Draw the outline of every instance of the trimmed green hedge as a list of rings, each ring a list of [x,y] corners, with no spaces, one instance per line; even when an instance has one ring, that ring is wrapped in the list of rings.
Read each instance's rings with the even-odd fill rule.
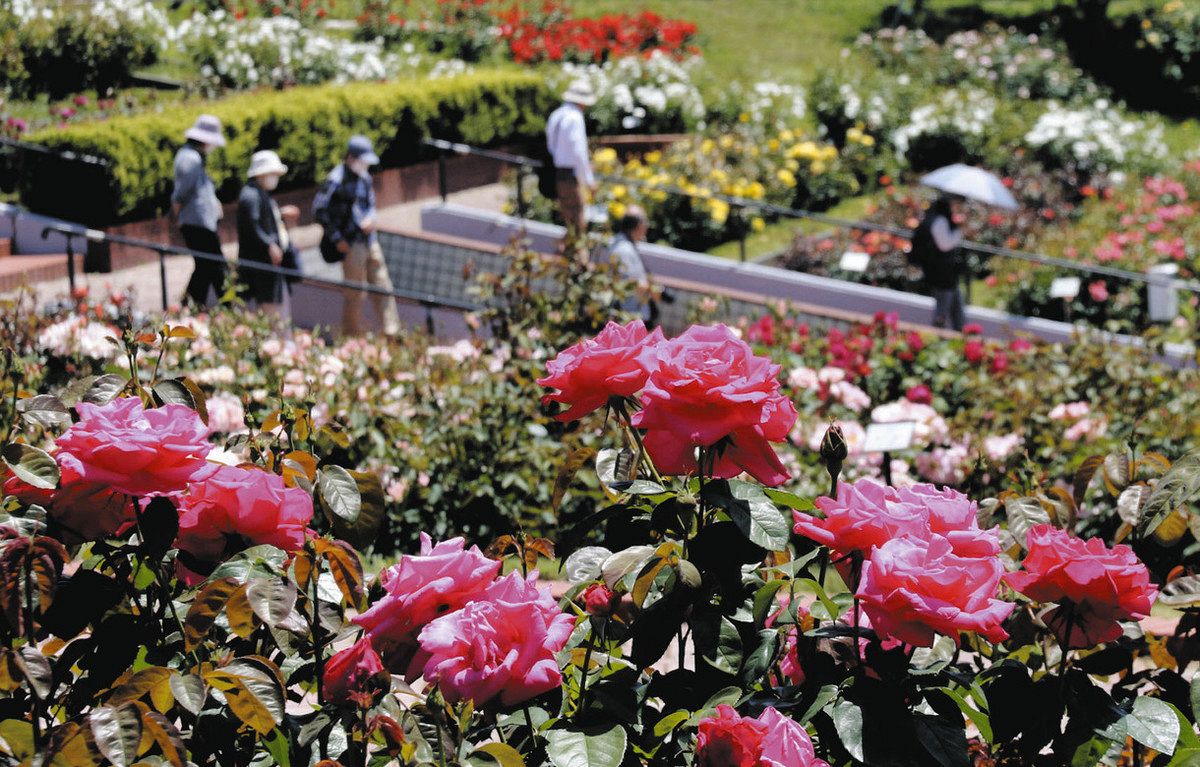
[[[219,116],[225,127],[228,145],[209,156],[209,171],[223,199],[232,199],[243,182],[250,155],[258,149],[275,149],[290,168],[284,186],[315,185],[343,157],[347,140],[354,133],[364,133],[374,141],[384,166],[402,165],[429,155],[419,140],[431,136],[485,145],[502,140],[536,137],[557,100],[540,75],[513,70],[488,70],[451,78],[390,83],[361,83],[290,88],[282,91],[256,92],[144,114],[47,130],[31,135],[28,140],[55,148],[75,150],[108,159],[107,169],[34,157],[21,178],[21,200],[33,210],[95,225],[156,214],[167,209],[173,181],[173,158],[196,115],[204,111]]]

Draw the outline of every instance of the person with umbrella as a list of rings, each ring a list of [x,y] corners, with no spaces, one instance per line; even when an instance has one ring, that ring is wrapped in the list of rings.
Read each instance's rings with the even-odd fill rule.
[[[935,301],[933,324],[938,327],[949,326],[960,332],[965,324],[965,309],[960,283],[967,270],[961,247],[964,238],[961,229],[955,225],[957,201],[967,198],[1008,210],[1016,210],[1019,205],[1000,179],[985,170],[963,164],[954,164],[937,170],[923,177],[921,183],[939,191],[939,196],[931,206],[913,235],[911,258],[922,270]]]

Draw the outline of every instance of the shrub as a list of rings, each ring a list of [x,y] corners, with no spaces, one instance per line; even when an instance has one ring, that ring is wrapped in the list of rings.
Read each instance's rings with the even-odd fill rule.
[[[287,184],[313,185],[340,159],[350,134],[363,133],[372,138],[385,165],[396,166],[421,156],[420,138],[435,136],[477,144],[537,135],[556,100],[537,74],[492,71],[434,81],[299,87],[279,92],[255,92],[218,101],[175,107],[164,111],[33,133],[30,140],[55,148],[82,151],[107,159],[111,165],[100,173],[87,166],[61,166],[31,169],[22,182],[22,200],[33,209],[97,223],[160,211],[166,207],[172,184],[173,158],[184,133],[201,110],[217,115],[225,125],[228,145],[210,156],[208,169],[224,198],[236,194],[252,151],[274,147],[289,167]],[[64,201],[63,189],[76,190]]]
[[[53,11],[41,9],[32,4],[12,4],[19,23],[16,39],[28,77],[23,88],[17,80],[17,93],[47,92],[52,96],[60,96],[90,88],[101,90],[127,82],[133,69],[153,63],[157,57],[167,24],[166,16],[152,3],[141,0],[103,0],[95,3],[64,5]]]

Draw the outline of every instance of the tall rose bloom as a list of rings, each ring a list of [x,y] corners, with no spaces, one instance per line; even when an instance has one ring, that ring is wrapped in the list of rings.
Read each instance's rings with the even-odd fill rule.
[[[138,496],[175,493],[211,475],[217,468],[204,460],[212,448],[207,441],[208,429],[194,411],[182,405],[168,404],[159,408],[145,409],[139,398],[118,398],[103,406],[81,403],[76,406],[80,419],[56,440],[58,463],[81,480],[110,486],[116,492]]]
[[[390,681],[390,676],[372,645],[369,637],[364,636],[352,646],[333,655],[324,665],[323,692],[328,699],[335,701],[352,701],[368,707],[376,694],[387,689]]]
[[[1028,552],[1021,571],[1006,575],[1005,580],[1013,589],[1038,602],[1053,602],[1059,605],[1043,618],[1069,648],[1085,648],[1117,639],[1123,634],[1119,621],[1138,620],[1149,615],[1158,590],[1151,582],[1148,570],[1127,545],[1117,545],[1110,549],[1098,538],[1083,540],[1048,525],[1035,525],[1027,535]]]
[[[816,757],[814,748],[806,730],[795,721],[782,715],[774,708],[767,708],[758,718],[742,717],[730,705],[722,704],[717,707],[717,714],[699,721],[695,762],[700,767],[829,767],[826,762]]]
[[[976,632],[996,643],[1008,637],[1001,625],[1014,608],[1014,604],[995,598],[1003,573],[1003,566],[997,557],[963,556],[956,554],[950,541],[937,534],[925,539],[906,536],[894,539],[877,548],[864,564],[857,596],[876,631],[883,638],[892,638],[914,646],[932,646],[936,634],[945,634],[957,642],[961,631]]]
[[[524,579],[515,572],[488,587],[480,599],[469,603],[462,609],[436,619],[420,631],[420,648],[430,656],[424,667],[424,679],[436,684],[449,703],[470,699],[478,708],[496,699],[502,706],[512,706],[561,686],[562,679],[555,654],[565,646],[574,627],[575,618],[561,610],[547,588],[538,588],[535,573]]]
[[[419,674],[428,657],[416,652],[418,632],[437,617],[461,609],[470,600],[481,595],[499,573],[501,563],[486,558],[475,545],[464,550],[464,539],[456,538],[433,545],[429,536],[422,532],[420,556],[403,555],[399,563],[382,572],[380,582],[387,594],[352,622],[364,628],[390,669],[398,673],[407,672],[411,678]]]
[[[790,477],[769,443],[784,441],[798,416],[793,404],[780,392],[779,367],[766,358],[758,357],[724,325],[710,327],[692,326],[685,333],[656,347],[651,372],[642,395],[643,409],[633,416],[633,424],[648,431],[643,444],[659,469],[668,474],[686,474],[698,471],[694,448],[724,444],[713,466],[713,477],[731,478],[745,471],[766,485],[778,485]]]
[[[581,341],[563,351],[547,364],[547,375],[537,381],[539,385],[559,390],[544,397],[543,401],[556,401],[571,406],[557,417],[558,421],[576,420],[602,407],[613,397],[631,397],[642,389],[648,374],[642,359],[647,351],[664,340],[660,328],[648,334],[642,320],[635,320],[624,326],[611,322],[595,337]]]
[[[267,544],[289,551],[299,550],[304,545],[307,527],[313,516],[312,496],[300,488],[288,488],[280,476],[261,470],[222,465],[209,479],[191,485],[187,494],[180,497],[178,547],[205,562],[218,561],[229,553],[252,545]]]

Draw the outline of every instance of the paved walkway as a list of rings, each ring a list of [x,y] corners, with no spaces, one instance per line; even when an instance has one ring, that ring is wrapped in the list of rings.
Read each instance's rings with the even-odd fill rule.
[[[76,274],[77,286],[85,286],[94,300],[114,292],[127,293],[135,309],[148,312],[160,311],[162,307],[159,267],[157,261],[104,274]],[[293,239],[302,250],[302,270],[314,276],[341,279],[341,266],[326,264],[315,249],[320,237],[320,226],[310,225],[293,229]],[[464,205],[491,211],[503,211],[508,199],[508,186],[503,184],[492,184],[449,195],[449,200]],[[379,210],[379,227],[386,229],[421,231],[420,212],[422,207],[437,198],[430,198],[389,207]],[[186,256],[171,256],[166,259],[168,299],[173,305],[179,302],[192,270],[192,259]],[[67,297],[70,291],[63,263],[63,277],[31,284],[39,306]],[[228,257],[236,257],[237,247],[235,243],[226,243],[225,252]],[[13,259],[34,258],[14,255]]]

